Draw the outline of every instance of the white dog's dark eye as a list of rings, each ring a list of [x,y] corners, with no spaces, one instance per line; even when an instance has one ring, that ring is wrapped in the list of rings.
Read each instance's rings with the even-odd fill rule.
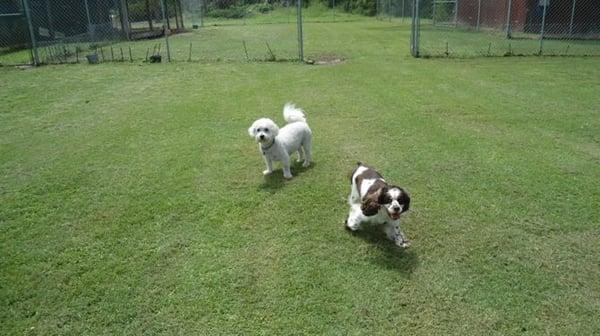
[[[264,132],[267,133],[270,131],[267,129],[266,128]]]

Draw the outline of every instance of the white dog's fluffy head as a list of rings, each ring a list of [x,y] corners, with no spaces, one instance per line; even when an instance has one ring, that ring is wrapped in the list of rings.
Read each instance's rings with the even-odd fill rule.
[[[265,144],[271,144],[278,134],[279,130],[278,126],[270,119],[266,118],[262,118],[257,120],[256,120],[248,130],[249,135],[255,138],[258,143]]]

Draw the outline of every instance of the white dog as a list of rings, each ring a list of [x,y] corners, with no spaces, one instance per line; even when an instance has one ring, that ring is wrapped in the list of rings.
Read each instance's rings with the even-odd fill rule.
[[[311,152],[312,132],[307,123],[303,111],[291,103],[287,103],[284,107],[283,114],[284,118],[287,123],[281,130],[271,119],[263,118],[256,120],[248,130],[249,135],[255,138],[259,145],[259,149],[265,160],[267,169],[262,173],[265,175],[271,174],[273,170],[272,165],[273,161],[282,161],[283,173],[284,178],[288,179],[292,178],[290,167],[290,155],[295,152],[298,152],[299,156],[298,162],[303,161],[303,167],[308,167],[312,159]]]
[[[409,210],[410,200],[409,194],[402,188],[397,186],[389,185],[376,170],[359,162],[357,168],[352,172],[351,179],[351,192],[348,200],[350,207],[350,211],[347,219],[345,223],[346,228],[352,231],[359,230],[361,224],[367,222],[384,225],[384,229],[389,239],[399,246],[405,248],[410,245],[400,229],[400,215]]]

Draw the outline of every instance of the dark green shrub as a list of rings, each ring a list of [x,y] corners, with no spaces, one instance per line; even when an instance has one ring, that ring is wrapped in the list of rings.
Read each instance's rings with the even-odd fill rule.
[[[219,9],[228,9],[236,6],[237,1],[235,0],[215,0],[217,1],[212,1],[209,3],[213,6],[210,6]]]
[[[376,0],[353,0],[355,1],[351,1],[352,7],[352,12],[359,14],[370,16],[372,16],[376,15],[376,11],[377,9],[376,4]]]
[[[261,3],[259,4],[258,4],[254,7],[256,11],[257,11],[261,13],[266,13],[272,11],[274,8],[274,6],[268,3]]]
[[[233,6],[231,7],[222,9],[218,8],[211,9],[207,14],[207,16],[219,18],[234,19],[238,18],[242,18],[248,15],[246,7],[238,6]]]

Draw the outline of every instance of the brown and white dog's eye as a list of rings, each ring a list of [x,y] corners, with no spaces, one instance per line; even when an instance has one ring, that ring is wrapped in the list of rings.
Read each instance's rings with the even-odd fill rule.
[[[380,198],[379,201],[380,204],[388,204],[392,202],[392,200],[391,196],[386,193],[383,193]]]

